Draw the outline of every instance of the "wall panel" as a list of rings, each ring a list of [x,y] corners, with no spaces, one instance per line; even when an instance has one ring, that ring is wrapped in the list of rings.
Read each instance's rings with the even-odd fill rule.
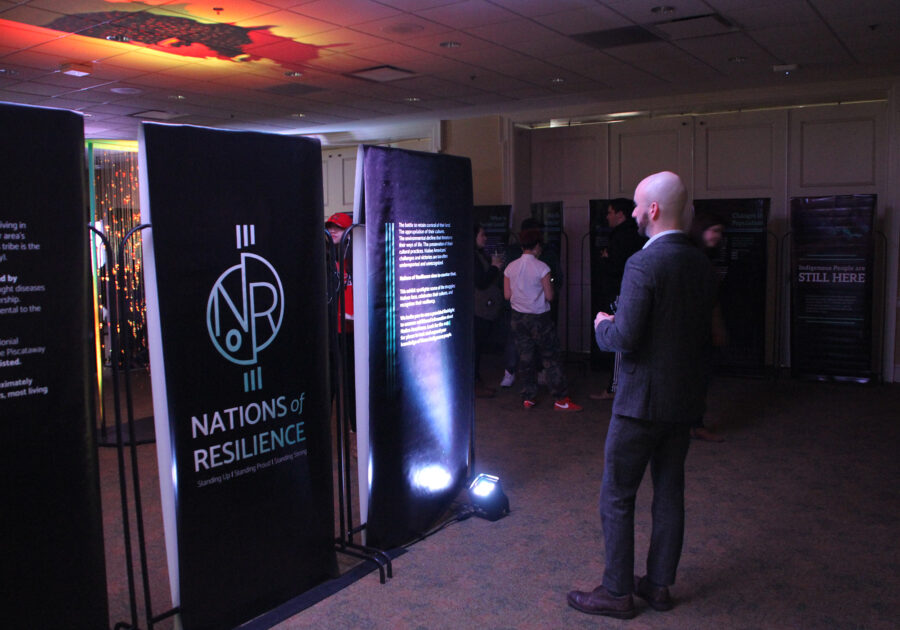
[[[636,186],[646,175],[665,170],[673,171],[682,175],[690,188],[691,157],[693,140],[692,136],[693,120],[688,117],[675,118],[634,120],[612,125],[610,129],[609,188],[611,197],[632,197]]]

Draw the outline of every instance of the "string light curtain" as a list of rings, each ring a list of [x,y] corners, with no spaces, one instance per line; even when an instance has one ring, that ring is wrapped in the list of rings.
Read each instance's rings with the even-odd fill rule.
[[[94,141],[87,144],[92,188],[92,212],[95,228],[103,231],[116,253],[127,232],[140,224],[138,176],[138,156],[136,143],[106,143]],[[123,296],[125,307],[119,318],[119,330],[130,339],[123,339],[123,350],[130,348],[129,363],[133,366],[147,365],[146,308],[144,297],[141,236],[139,232],[130,237],[125,247],[120,274],[115,279],[115,289]],[[105,253],[99,246],[95,251],[94,270],[96,275],[98,319],[105,320],[108,316],[106,309],[109,303],[106,288],[110,275],[112,261],[107,261]],[[103,343],[102,353],[106,361],[110,359],[104,321],[98,321],[98,337]]]

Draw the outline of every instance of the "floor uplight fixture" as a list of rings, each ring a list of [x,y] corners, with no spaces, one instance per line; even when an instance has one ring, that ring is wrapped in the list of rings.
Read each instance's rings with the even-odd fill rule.
[[[499,478],[490,474],[482,473],[475,477],[469,485],[468,494],[476,515],[491,521],[495,521],[509,514],[510,510],[509,501],[503,491]]]

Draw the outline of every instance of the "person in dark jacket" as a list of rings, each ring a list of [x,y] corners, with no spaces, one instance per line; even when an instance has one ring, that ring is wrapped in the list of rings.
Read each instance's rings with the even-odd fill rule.
[[[639,234],[637,224],[631,215],[634,208],[634,201],[626,198],[616,198],[609,202],[606,215],[607,223],[611,229],[607,248],[601,254],[606,264],[603,265],[604,273],[601,279],[602,294],[608,308],[615,304],[619,295],[626,262],[633,254],[642,248],[647,239]],[[607,389],[599,394],[591,394],[591,398],[599,400],[609,400],[615,396],[620,354],[616,353]]]
[[[474,227],[475,239],[474,284],[475,297],[474,302],[474,320],[475,396],[480,397],[489,397],[495,395],[495,390],[484,385],[480,373],[480,359],[485,347],[489,342],[493,322],[499,317],[503,304],[503,292],[501,283],[503,260],[502,254],[493,253],[490,257],[485,250],[487,238],[483,227],[476,223]]]
[[[699,249],[704,252],[711,261],[720,255],[724,242],[725,219],[712,211],[694,215],[689,234],[690,238]],[[718,298],[713,312],[712,329],[712,335],[713,345],[720,348],[727,344],[727,333],[720,303]],[[717,443],[724,441],[723,437],[705,425],[703,416],[699,416],[691,430],[691,438]],[[717,286],[717,299],[721,288]],[[717,277],[719,285],[722,278]]]

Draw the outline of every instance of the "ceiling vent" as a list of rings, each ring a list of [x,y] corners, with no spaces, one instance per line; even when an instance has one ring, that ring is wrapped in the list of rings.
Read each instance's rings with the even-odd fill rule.
[[[386,82],[415,77],[417,73],[388,65],[382,65],[348,73],[348,76],[354,77],[370,81],[381,82]]]
[[[574,40],[600,50],[616,47],[661,41],[661,37],[640,26],[627,27],[582,33],[569,36]]]
[[[724,17],[718,14],[704,14],[655,23],[651,25],[653,29],[663,34],[667,39],[676,40],[721,35],[736,31],[737,27]]]

